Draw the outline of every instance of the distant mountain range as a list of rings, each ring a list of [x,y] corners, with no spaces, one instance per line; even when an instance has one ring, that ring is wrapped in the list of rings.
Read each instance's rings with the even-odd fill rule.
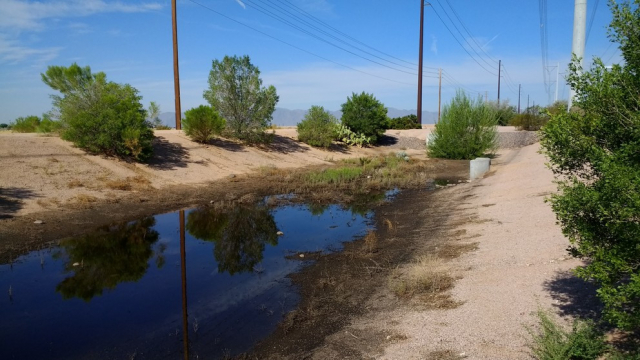
[[[307,110],[294,109],[294,110],[283,108],[276,108],[276,109],[273,115],[273,124],[279,126],[295,126],[303,119],[307,112]],[[407,110],[392,108],[388,108],[388,117],[393,118],[400,117],[412,114],[416,114],[416,110]],[[160,114],[159,117],[164,125],[175,127],[175,112],[166,112]],[[423,111],[422,124],[434,124],[437,118],[437,112]],[[341,111],[329,111],[332,115],[339,119],[342,115]]]

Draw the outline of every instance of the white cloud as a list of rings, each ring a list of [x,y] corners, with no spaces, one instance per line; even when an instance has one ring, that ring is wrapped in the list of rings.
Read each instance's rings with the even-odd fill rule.
[[[435,35],[431,35],[432,41],[430,50],[435,54],[437,55],[438,54],[437,41],[437,37],[436,39]]]
[[[9,39],[0,33],[0,63],[17,63],[26,60],[31,60],[31,62],[38,64],[44,64],[57,57],[62,47],[54,47],[37,49],[24,46],[18,44],[17,41]]]
[[[246,5],[240,0],[236,0],[237,3],[244,9],[246,9]]]
[[[81,17],[99,13],[118,12],[131,13],[152,11],[161,9],[164,5],[160,3],[144,3],[132,4],[127,2],[117,1],[91,0],[61,0],[45,2],[18,0],[0,0],[0,28],[5,28],[18,31],[25,30],[41,30],[45,28],[42,20],[50,18],[75,17]]]

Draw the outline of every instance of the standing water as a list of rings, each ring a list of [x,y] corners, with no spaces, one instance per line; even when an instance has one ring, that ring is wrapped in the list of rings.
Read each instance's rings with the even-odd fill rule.
[[[94,233],[65,240],[22,256],[0,266],[0,289],[4,289],[6,296],[0,296],[0,359],[175,359],[183,357],[185,341],[191,358],[220,358],[244,352],[275,329],[282,316],[297,306],[299,298],[287,275],[299,270],[306,262],[303,253],[340,250],[342,244],[366,233],[371,226],[371,212],[332,205],[324,207],[289,205],[271,209],[262,202],[253,206],[243,205],[223,210],[201,208],[144,218],[137,221],[102,228]],[[182,234],[185,263],[181,262],[181,228]],[[183,308],[183,295],[188,301]],[[184,333],[185,319],[188,332]]]

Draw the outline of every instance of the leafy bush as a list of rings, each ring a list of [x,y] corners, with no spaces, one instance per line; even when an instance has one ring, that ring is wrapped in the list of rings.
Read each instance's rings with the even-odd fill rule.
[[[353,93],[341,107],[342,113],[342,124],[355,133],[371,139],[371,143],[376,143],[385,130],[387,117],[387,108],[372,95],[364,92],[360,94]]]
[[[212,61],[212,69],[209,76],[209,89],[202,94],[212,107],[218,110],[220,114],[226,121],[226,135],[239,139],[248,143],[267,143],[272,141],[274,135],[265,133],[271,122],[273,113],[279,99],[274,86],[263,87],[259,69],[250,62],[249,56],[237,57],[225,56],[222,61],[216,60]]]
[[[459,91],[449,104],[444,106],[440,122],[436,124],[428,145],[428,153],[430,157],[454,159],[474,159],[496,149],[497,126],[497,119],[494,108],[485,104],[480,97],[475,101],[468,98],[464,92]]]
[[[185,134],[189,136],[194,141],[202,143],[206,143],[215,135],[219,135],[224,128],[225,122],[216,111],[211,106],[201,105],[199,107],[190,109],[185,112],[185,117],[182,122]]]
[[[509,101],[503,101],[499,103],[496,101],[490,101],[488,104],[493,107],[496,113],[497,121],[497,125],[504,126],[508,125],[517,114],[517,107],[509,105]]]
[[[312,146],[328,148],[337,137],[338,135],[338,130],[337,119],[322,107],[318,106],[312,106],[301,122],[297,125],[298,139],[302,142],[306,143]]]
[[[535,358],[539,360],[562,360],[566,359],[579,360],[595,360],[600,358],[606,352],[608,348],[604,340],[602,332],[598,330],[592,322],[575,321],[571,331],[566,331],[558,324],[545,312],[539,310],[538,314],[539,322],[539,332],[530,331],[533,338],[533,342],[530,347]]]
[[[62,124],[58,121],[56,121],[52,120],[48,114],[44,114],[41,121],[36,130],[38,133],[45,134],[55,133],[60,131],[62,127]]]
[[[136,89],[127,84],[123,85],[107,81],[105,73],[92,74],[89,66],[82,68],[74,63],[70,67],[50,66],[45,74],[41,74],[43,81],[52,88],[61,92],[63,96],[52,96],[54,105],[60,118],[62,138],[89,152],[112,156],[129,157],[142,161],[149,159],[152,154],[153,132],[146,120],[146,112],[140,102],[141,98]]]
[[[399,117],[391,119],[388,119],[386,128],[389,129],[403,130],[404,129],[420,129],[423,127],[419,123],[416,115],[411,114],[403,117]]]
[[[515,126],[518,130],[531,131],[537,131],[541,129],[548,121],[549,117],[541,114],[537,114],[527,112],[519,114],[514,117],[508,125]]]
[[[35,132],[40,124],[41,120],[38,116],[28,116],[26,117],[20,117],[15,120],[11,125],[12,131],[22,133],[31,133]]]
[[[0,125],[0,129],[8,129],[9,127],[9,125],[5,123],[1,123]]]
[[[599,288],[597,292],[604,305],[604,315],[607,320],[623,329],[636,330],[640,327],[640,232],[640,98],[640,38],[640,3],[636,0],[635,4],[610,2],[613,16],[608,37],[619,42],[624,60],[621,65],[613,65],[610,69],[597,57],[590,70],[584,71],[576,58],[570,65],[569,82],[576,92],[575,107],[578,111],[554,115],[541,132],[541,143],[555,173],[560,176],[559,193],[551,197],[550,202],[564,233],[571,243],[570,254],[586,261],[586,265],[576,270],[578,276],[595,282]]]

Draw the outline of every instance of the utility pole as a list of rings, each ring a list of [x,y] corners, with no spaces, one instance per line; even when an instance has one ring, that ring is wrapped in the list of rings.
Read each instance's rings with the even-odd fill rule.
[[[420,24],[419,47],[419,58],[418,81],[418,90],[417,113],[417,118],[418,124],[422,125],[422,91],[423,69],[423,44],[424,22],[424,9],[425,5],[424,0],[420,0]]]
[[[439,68],[439,88],[438,107],[438,123],[440,122],[441,114],[441,86],[442,74],[442,70],[443,69]]]
[[[173,54],[174,76],[175,105],[175,111],[176,129],[179,130],[181,129],[181,117],[180,94],[179,72],[178,61],[178,46],[177,23],[176,0],[172,0],[172,17],[173,39]]]
[[[529,109],[529,95],[527,95],[527,108],[526,110],[528,113]]]
[[[518,114],[522,113],[521,112],[520,102],[521,98],[521,84],[519,84],[518,99]]]
[[[488,101],[488,91],[485,91],[485,103],[489,102]]]
[[[557,68],[556,85],[555,94],[555,98],[554,102],[557,102],[558,100],[558,95],[559,77],[559,63],[558,61]]]
[[[574,11],[574,25],[573,30],[572,53],[575,56],[580,59],[580,65],[582,65],[584,56],[585,42],[586,27],[587,5],[587,0],[575,0]],[[575,96],[575,90],[571,87],[568,103],[568,110],[571,109],[573,100]]]
[[[501,71],[501,60],[499,60],[499,64],[498,81],[498,93],[497,97],[498,107],[500,104],[500,89]]]

